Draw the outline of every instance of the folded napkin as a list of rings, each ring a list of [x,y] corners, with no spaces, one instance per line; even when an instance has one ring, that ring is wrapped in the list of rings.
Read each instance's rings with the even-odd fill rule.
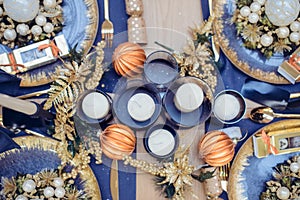
[[[20,83],[21,80],[15,76],[7,73],[2,70],[0,70],[0,93],[6,94],[14,96],[19,87]]]
[[[14,133],[13,133],[7,129],[2,127],[0,127],[0,153],[4,152],[8,150],[16,148],[20,148],[20,146],[13,141],[9,136],[10,135],[14,135]]]
[[[277,110],[283,110],[288,111],[294,113],[299,113],[300,111],[300,101],[299,97],[294,99],[290,98],[291,93],[289,91],[282,89],[277,86],[268,83],[257,81],[248,78],[242,88],[241,93],[244,97]]]

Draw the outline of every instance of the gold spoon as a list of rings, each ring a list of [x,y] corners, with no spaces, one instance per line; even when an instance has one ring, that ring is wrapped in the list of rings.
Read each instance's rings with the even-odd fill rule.
[[[252,110],[249,117],[252,121],[259,123],[267,123],[271,122],[274,118],[291,118],[300,119],[300,114],[288,114],[274,113],[273,109],[269,107],[257,107]]]

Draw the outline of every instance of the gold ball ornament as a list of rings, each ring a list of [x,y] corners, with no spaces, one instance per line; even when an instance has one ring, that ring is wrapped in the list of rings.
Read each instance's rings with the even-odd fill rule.
[[[113,59],[113,64],[114,68],[117,73],[118,74],[127,77],[134,77],[142,73],[143,71],[144,63],[146,59],[146,55],[145,52],[140,45],[133,43],[129,42],[125,42],[125,43],[120,44],[114,51],[112,59]]]
[[[235,151],[235,145],[231,138],[225,133],[220,131],[212,131],[207,133],[203,136],[199,142],[198,147],[199,154],[201,159],[202,159],[208,164],[211,166],[217,167],[222,166],[227,164],[233,159]]]
[[[136,142],[136,138],[134,132],[128,127],[124,125],[120,124],[115,124],[108,126],[100,135],[100,141],[103,153],[108,157],[112,159],[120,160],[121,159],[126,155],[130,155],[134,151]]]

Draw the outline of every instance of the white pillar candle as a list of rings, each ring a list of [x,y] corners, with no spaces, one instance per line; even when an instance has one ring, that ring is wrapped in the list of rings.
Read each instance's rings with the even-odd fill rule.
[[[240,110],[240,104],[237,98],[234,96],[230,94],[222,94],[215,99],[214,106],[214,114],[220,119],[224,121],[228,121],[233,119],[239,114]]]
[[[148,146],[151,152],[156,155],[161,156],[165,156],[169,154],[174,150],[175,146],[175,139],[171,132],[165,129],[157,129],[151,133],[148,139]]]
[[[95,119],[101,119],[105,117],[109,112],[110,108],[110,105],[108,100],[106,96],[98,92],[91,92],[85,96],[82,102],[82,110],[85,115],[90,118]]]
[[[191,112],[199,108],[201,105],[203,101],[204,97],[203,91],[199,86],[194,83],[186,83],[181,86],[180,86],[176,92],[174,99],[174,101],[176,108],[182,112]]]
[[[155,111],[155,103],[153,99],[150,95],[143,93],[137,93],[130,98],[127,105],[127,109],[129,114],[134,120],[142,122],[143,121],[145,121],[151,118],[153,115]]]

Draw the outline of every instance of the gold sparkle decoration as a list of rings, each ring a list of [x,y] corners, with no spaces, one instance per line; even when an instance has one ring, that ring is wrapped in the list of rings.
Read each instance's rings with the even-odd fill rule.
[[[261,33],[262,33],[261,31],[262,27],[260,27],[253,25],[249,24],[244,27],[244,28],[241,32],[241,34],[243,38],[244,39],[252,44],[256,44],[254,43],[259,42]]]
[[[128,164],[132,166],[140,169],[146,172],[159,177],[161,181],[157,182],[158,185],[171,185],[174,187],[175,191],[171,199],[178,200],[184,199],[184,193],[191,187],[193,182],[192,173],[195,169],[195,167],[189,164],[189,149],[185,149],[184,151],[178,150],[175,155],[173,162],[163,163],[163,166],[158,166],[154,164],[148,163],[144,161],[134,159],[129,156],[124,156],[123,161],[124,159],[124,164]]]
[[[180,68],[180,76],[193,76],[201,79],[207,83],[214,93],[217,83],[217,73],[216,71],[217,65],[213,59],[214,55],[212,51],[210,42],[209,40],[212,35],[212,29],[213,17],[210,17],[209,19],[200,25],[190,29],[190,32],[192,39],[188,41],[185,47],[183,47],[183,52],[178,52],[157,42],[155,43],[172,52],[177,61]]]
[[[53,105],[56,110],[56,117],[54,120],[54,125],[55,125],[53,137],[60,140],[59,150],[58,153],[63,165],[71,161],[74,166],[75,166],[70,174],[65,175],[67,178],[74,177],[81,171],[86,168],[90,161],[90,154],[95,155],[96,161],[98,164],[102,163],[102,152],[99,145],[98,146],[91,142],[88,146],[83,146],[77,134],[75,127],[74,116],[76,112],[76,104],[79,97],[85,90],[93,89],[96,88],[104,72],[102,63],[104,58],[104,53],[103,49],[105,46],[105,42],[99,42],[94,48],[94,52],[81,59],[77,59],[79,54],[74,54],[72,58],[77,58],[70,61],[63,61],[63,66],[59,67],[56,73],[56,79],[52,84],[48,93],[49,97],[44,105],[45,110],[50,109]]]

